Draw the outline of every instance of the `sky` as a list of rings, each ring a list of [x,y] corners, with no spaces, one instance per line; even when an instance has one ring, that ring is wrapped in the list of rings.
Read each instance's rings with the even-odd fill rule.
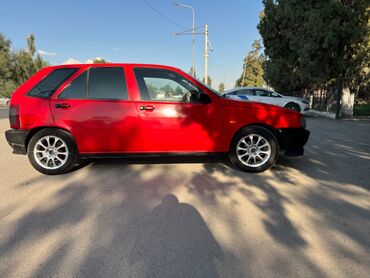
[[[103,58],[111,62],[124,63],[149,63],[170,65],[189,72],[192,64],[192,48],[191,35],[176,36],[172,34],[192,27],[192,13],[191,9],[175,6],[173,0],[91,0],[87,1],[77,0],[49,1],[43,0],[1,0],[0,32],[12,41],[14,50],[24,48],[26,44],[26,36],[32,32],[36,38],[36,46],[43,58],[53,65],[61,64],[70,59],[82,62],[97,57]],[[195,26],[209,25],[209,39],[213,50],[209,55],[209,75],[212,79],[212,86],[218,88],[219,82],[224,82],[227,88],[233,88],[236,79],[240,77],[242,70],[242,60],[251,48],[252,42],[260,37],[257,28],[259,20],[259,12],[263,9],[262,0],[185,0],[176,2],[191,5],[195,11]],[[195,67],[198,78],[204,78],[204,35],[197,35],[195,46]]]

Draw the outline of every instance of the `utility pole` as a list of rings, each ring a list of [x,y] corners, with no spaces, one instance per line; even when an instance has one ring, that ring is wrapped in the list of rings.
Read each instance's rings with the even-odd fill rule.
[[[181,35],[205,35],[205,49],[204,56],[205,60],[204,65],[204,83],[208,85],[208,62],[209,50],[211,49],[212,52],[212,46],[210,46],[210,43],[208,37],[208,26],[207,24],[202,26],[187,30],[181,31],[182,32],[173,33],[174,36]],[[201,28],[204,27],[204,32],[196,32],[194,31]],[[190,32],[191,30],[191,34]]]
[[[192,65],[191,72],[193,77],[195,77],[195,11],[193,7],[192,6],[179,3],[174,3],[175,7],[176,6],[182,7],[189,8],[192,10]]]
[[[243,74],[242,79],[240,87],[244,87],[244,83],[246,71],[247,63],[247,58],[244,59],[244,63]]]
[[[205,52],[204,56],[205,60],[204,65],[204,83],[208,85],[208,25],[204,25],[205,45]]]

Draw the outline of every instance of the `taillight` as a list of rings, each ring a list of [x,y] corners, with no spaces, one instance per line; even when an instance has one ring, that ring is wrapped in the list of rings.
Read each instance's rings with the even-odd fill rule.
[[[14,129],[19,129],[20,127],[20,118],[19,111],[20,109],[19,105],[11,105],[9,108],[9,117],[10,127]]]

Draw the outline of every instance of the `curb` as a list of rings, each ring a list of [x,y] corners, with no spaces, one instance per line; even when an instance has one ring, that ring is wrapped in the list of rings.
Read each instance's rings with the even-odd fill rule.
[[[325,117],[332,119],[335,119],[335,115],[334,113],[324,112],[316,110],[311,110],[313,109],[309,110],[309,113],[315,115]]]

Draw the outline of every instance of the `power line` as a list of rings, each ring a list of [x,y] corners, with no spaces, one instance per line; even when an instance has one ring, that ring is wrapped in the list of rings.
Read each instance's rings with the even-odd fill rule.
[[[181,28],[186,29],[188,28],[186,27],[185,27],[179,24],[162,13],[158,10],[151,4],[149,3],[145,0],[141,0],[142,2],[155,12],[164,19],[173,24]]]

